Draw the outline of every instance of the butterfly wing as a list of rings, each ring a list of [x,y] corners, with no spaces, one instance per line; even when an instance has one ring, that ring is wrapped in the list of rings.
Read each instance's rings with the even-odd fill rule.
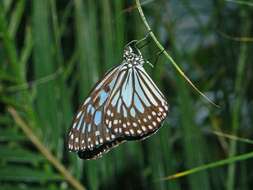
[[[96,84],[90,95],[83,104],[76,115],[69,133],[68,140],[68,148],[69,150],[78,152],[79,157],[86,159],[92,159],[97,158],[117,145],[127,140],[133,140],[142,139],[152,134],[159,129],[168,112],[168,105],[163,95],[143,68],[144,61],[140,53],[137,56],[128,45],[124,52],[124,60],[122,64],[106,74],[102,80]]]
[[[123,78],[124,78],[119,85],[115,85],[107,102],[105,108],[105,123],[109,129],[117,136],[124,136],[124,139],[129,140],[133,140],[142,139],[154,133],[160,127],[162,122],[166,118],[168,110],[168,105],[166,100],[164,96],[148,75],[141,64],[137,66],[129,68]]]
[[[79,156],[82,158],[88,159],[95,158],[99,156],[110,148],[114,146],[123,141],[122,139],[116,139],[116,135],[111,133],[111,132],[108,128],[104,126],[104,108],[107,100],[115,84],[118,80],[118,73],[121,67],[122,66],[118,66],[107,73],[103,79],[96,84],[94,88],[91,92],[89,97],[85,100],[83,104],[80,108],[73,121],[73,123],[68,135],[68,148],[70,151],[74,151],[78,152]]]

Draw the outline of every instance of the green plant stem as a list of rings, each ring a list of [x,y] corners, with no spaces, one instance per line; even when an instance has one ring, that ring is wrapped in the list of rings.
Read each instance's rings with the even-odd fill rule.
[[[17,54],[15,45],[14,40],[11,36],[9,31],[8,30],[6,19],[4,13],[4,9],[0,3],[0,32],[2,36],[3,44],[3,45],[5,48],[5,53],[8,59],[9,65],[11,69],[13,75],[16,76],[16,81],[24,81],[21,77],[20,70],[20,66],[18,63],[18,56]]]
[[[242,107],[243,97],[245,90],[244,80],[245,80],[244,72],[246,67],[246,60],[248,48],[246,43],[245,45],[245,43],[240,46],[239,56],[238,61],[236,78],[235,83],[235,92],[236,98],[232,108],[232,132],[235,136],[240,126],[240,116]],[[235,189],[235,164],[231,164],[228,168],[227,189],[231,190]],[[242,29],[242,35],[247,35],[249,32],[251,27],[250,26],[250,21],[244,10],[242,10],[241,13],[241,20],[245,22],[244,26]],[[236,154],[237,150],[237,141],[232,141],[230,144],[229,152],[229,156],[233,156]]]
[[[151,37],[157,46],[162,52],[166,57],[167,58],[169,59],[173,66],[179,73],[192,87],[195,90],[205,99],[210,103],[215,106],[217,107],[221,107],[216,104],[208,97],[197,88],[193,83],[186,75],[182,70],[176,63],[172,57],[170,56],[162,45],[158,40],[157,38],[152,31],[146,19],[144,14],[139,0],[135,0],[136,2],[137,7],[142,20]]]
[[[230,158],[207,164],[198,167],[192,168],[192,169],[177,173],[173,175],[168,176],[161,179],[162,180],[169,180],[179,178],[185,176],[202,171],[213,168],[225,165],[248,159],[253,158],[253,152],[248,152],[250,153],[243,154],[236,156],[230,157]]]

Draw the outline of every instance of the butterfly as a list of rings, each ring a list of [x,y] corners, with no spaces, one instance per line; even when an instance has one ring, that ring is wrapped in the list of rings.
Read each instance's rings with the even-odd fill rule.
[[[145,62],[139,49],[127,45],[124,50],[122,64],[110,70],[95,86],[78,111],[74,118],[72,126],[68,134],[68,149],[71,151],[77,152],[80,158],[85,159],[96,159],[102,156],[102,155],[123,142],[133,140],[143,140],[156,132],[161,126],[168,113],[168,104],[164,96],[146,72],[143,66]]]

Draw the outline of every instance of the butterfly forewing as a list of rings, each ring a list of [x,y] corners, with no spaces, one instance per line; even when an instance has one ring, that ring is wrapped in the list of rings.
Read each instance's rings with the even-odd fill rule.
[[[111,146],[116,143],[113,142],[116,136],[109,131],[104,125],[104,107],[114,85],[117,78],[118,72],[120,66],[111,71],[99,82],[95,86],[95,87],[90,94],[90,96],[86,99],[76,115],[69,133],[68,142],[68,146],[69,150],[76,151],[87,152],[86,157],[90,157],[99,155],[100,151],[105,151],[105,149],[99,146],[107,144],[107,146]],[[97,154],[94,154],[90,151],[97,152]]]

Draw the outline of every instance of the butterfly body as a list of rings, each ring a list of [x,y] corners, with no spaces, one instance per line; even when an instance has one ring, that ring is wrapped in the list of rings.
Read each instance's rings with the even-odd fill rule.
[[[86,99],[76,115],[68,136],[68,149],[72,151],[78,152],[79,157],[86,159],[94,159],[100,157],[104,153],[123,142],[130,140],[141,140],[153,134],[158,130],[167,115],[168,109],[168,105],[163,95],[143,68],[144,60],[139,50],[136,54],[130,46],[127,46],[124,51],[122,64],[116,67],[107,73],[102,80],[97,83],[91,92],[88,98]]]

